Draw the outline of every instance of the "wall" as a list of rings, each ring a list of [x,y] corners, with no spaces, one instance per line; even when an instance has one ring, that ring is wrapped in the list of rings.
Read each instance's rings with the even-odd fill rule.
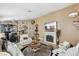
[[[34,34],[34,29],[35,29],[33,24],[31,24],[31,20],[19,20],[15,21],[6,21],[0,22],[1,25],[2,23],[5,24],[10,24],[17,25],[13,27],[16,27],[16,30],[20,31],[25,29],[25,32],[28,33],[28,34],[31,38]],[[2,28],[0,25],[0,33]],[[25,26],[28,27],[26,30]]]
[[[79,4],[75,4],[73,5],[60,10],[53,12],[43,16],[41,16],[36,19],[36,23],[38,24],[39,28],[39,33],[40,37],[42,37],[43,39],[44,33],[44,23],[53,21],[57,21],[57,28],[61,30],[61,35],[59,41],[60,39],[60,42],[66,41],[65,40],[70,42],[71,44],[76,45],[79,41],[79,30],[76,29],[72,23],[73,23],[73,20],[77,20],[78,18],[79,17],[73,18],[69,17],[68,14],[74,11],[76,11],[76,8],[75,7]]]

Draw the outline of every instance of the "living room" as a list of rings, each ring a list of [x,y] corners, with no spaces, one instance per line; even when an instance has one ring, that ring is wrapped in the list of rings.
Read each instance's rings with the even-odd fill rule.
[[[79,17],[79,5],[77,2],[76,4],[72,3],[10,3],[12,4],[8,3],[0,3],[0,9],[1,7],[0,12],[0,55],[17,56],[74,56],[72,55],[77,56],[79,56],[79,48],[78,50],[79,44],[78,44],[79,42],[79,19],[78,21]],[[74,53],[73,51],[71,53],[71,50],[73,50],[73,47],[74,49]],[[77,53],[75,52],[76,50],[77,52]]]

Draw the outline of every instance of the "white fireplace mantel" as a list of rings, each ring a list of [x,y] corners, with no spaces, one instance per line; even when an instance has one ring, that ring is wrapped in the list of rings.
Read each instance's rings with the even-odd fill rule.
[[[56,32],[44,32],[44,38],[43,42],[48,45],[56,44]],[[53,42],[46,41],[46,35],[50,35],[54,37],[53,40]]]

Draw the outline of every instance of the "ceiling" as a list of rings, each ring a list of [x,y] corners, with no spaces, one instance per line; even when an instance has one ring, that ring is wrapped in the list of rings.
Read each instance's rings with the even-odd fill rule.
[[[26,20],[30,19],[34,19],[40,16],[42,16],[51,12],[53,12],[66,7],[72,4],[70,3],[0,3],[0,18],[1,20],[5,20],[18,19],[16,20],[21,19],[26,19]]]

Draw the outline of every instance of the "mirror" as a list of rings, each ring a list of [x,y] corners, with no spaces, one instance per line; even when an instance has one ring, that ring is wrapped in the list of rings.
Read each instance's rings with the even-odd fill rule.
[[[45,23],[45,32],[56,32],[56,22],[48,22],[50,23]]]

